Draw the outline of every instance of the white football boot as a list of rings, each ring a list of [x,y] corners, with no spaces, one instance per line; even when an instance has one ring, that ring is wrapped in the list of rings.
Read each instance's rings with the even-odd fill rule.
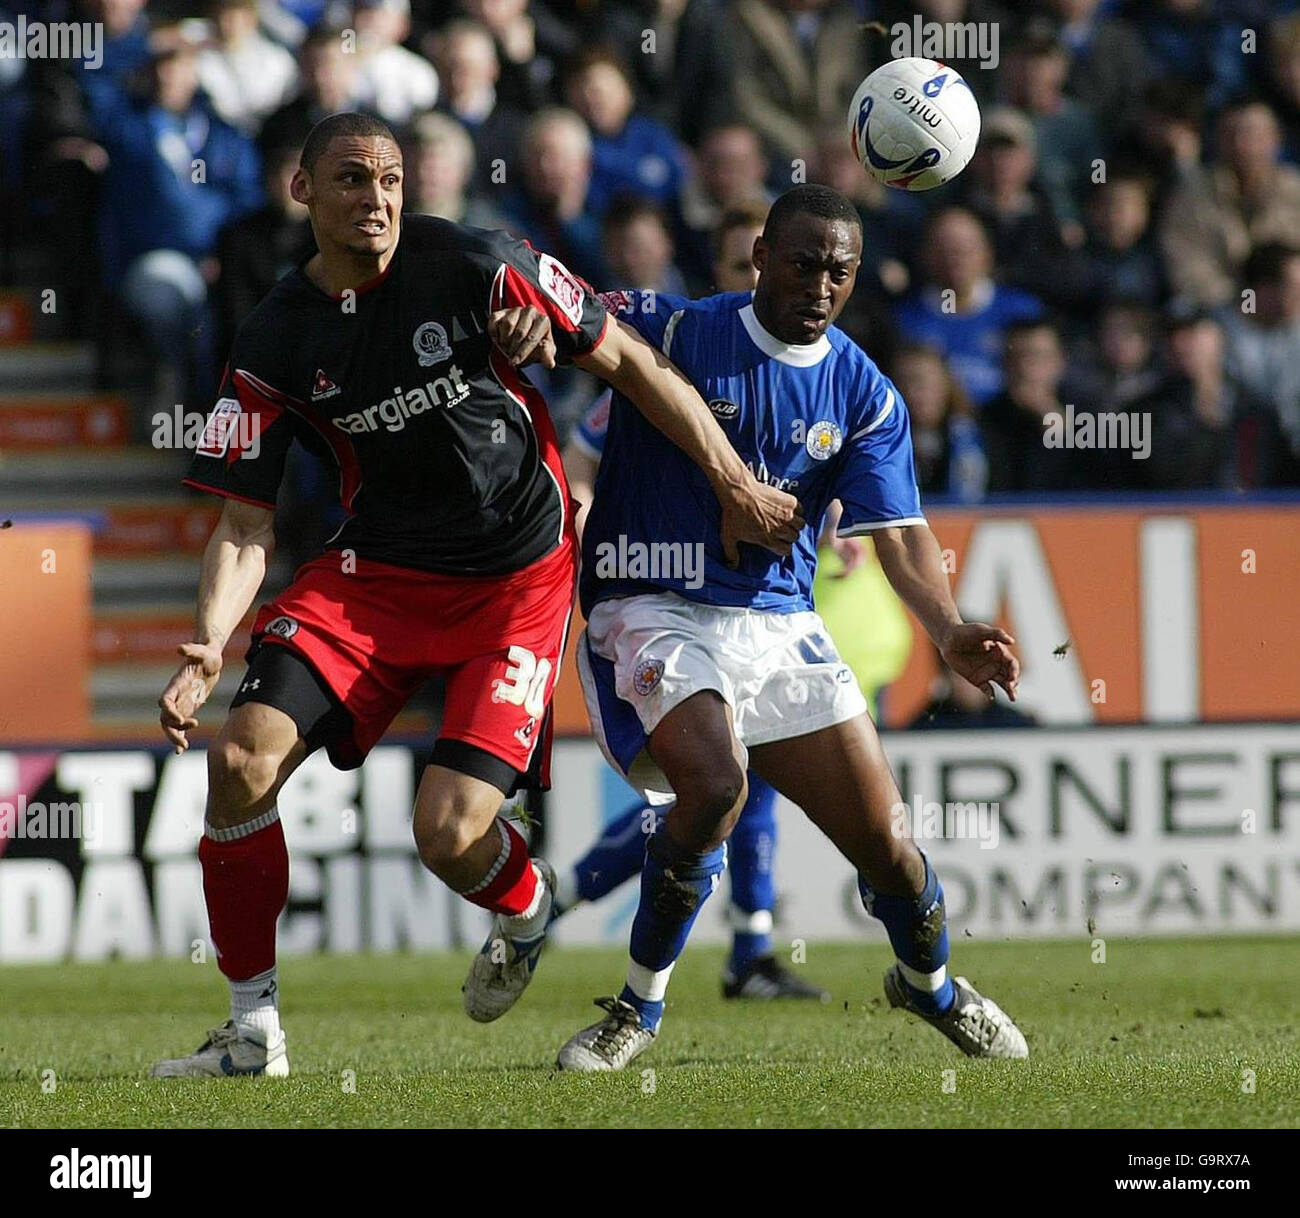
[[[969,1056],[989,1058],[1024,1059],[1030,1055],[1024,1036],[1008,1015],[993,1001],[980,995],[964,977],[952,978],[957,998],[950,1010],[937,1014],[923,1012],[914,1004],[904,984],[897,963],[884,974],[885,993],[891,1007],[905,1009],[931,1024]]]
[[[157,1078],[182,1077],[215,1077],[245,1075],[277,1077],[287,1077],[290,1071],[284,1032],[279,1031],[267,1041],[261,1038],[260,1030],[237,1026],[231,1019],[211,1032],[206,1040],[193,1054],[181,1058],[158,1061],[152,1068],[151,1076]]]
[[[543,890],[542,903],[534,920],[543,930],[525,939],[512,938],[505,928],[504,915],[496,914],[484,945],[473,961],[463,990],[465,1011],[476,1022],[488,1023],[500,1018],[516,1003],[532,979],[554,914],[555,873],[543,859],[533,858],[531,863],[536,867]]]
[[[576,1033],[560,1050],[556,1066],[561,1070],[589,1072],[622,1070],[627,1064],[652,1044],[658,1033],[642,1027],[637,1009],[619,998],[605,997],[594,1001],[608,1013],[602,1020]]]

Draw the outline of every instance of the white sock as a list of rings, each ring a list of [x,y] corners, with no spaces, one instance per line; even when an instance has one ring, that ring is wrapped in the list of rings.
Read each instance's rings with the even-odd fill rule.
[[[543,875],[534,862],[529,861],[537,880],[534,895],[527,909],[518,915],[507,915],[503,917],[503,927],[512,938],[526,939],[535,937],[544,931],[551,908],[550,896]]]
[[[268,1041],[280,1032],[278,1008],[278,990],[277,967],[272,968],[252,978],[240,981],[230,980],[231,1002],[231,1018],[239,1028],[255,1031]]]

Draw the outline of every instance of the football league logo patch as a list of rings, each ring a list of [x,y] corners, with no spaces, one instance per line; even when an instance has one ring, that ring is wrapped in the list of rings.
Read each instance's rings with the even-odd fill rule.
[[[230,397],[219,399],[207,420],[197,448],[197,454],[210,457],[224,457],[241,414],[241,406],[237,399]]]
[[[539,259],[538,280],[541,287],[559,306],[566,317],[576,326],[581,323],[584,289],[575,276],[559,261],[547,254],[542,254]]]
[[[413,346],[417,354],[421,367],[429,367],[450,357],[452,353],[445,330],[439,323],[431,321],[420,325],[413,335]]]
[[[821,461],[829,458],[839,451],[842,443],[842,431],[835,423],[823,420],[816,423],[809,429],[806,441],[806,450],[813,459]]]
[[[665,667],[664,661],[657,659],[644,659],[637,664],[633,677],[633,685],[635,690],[639,695],[646,696],[654,690],[661,680]]]

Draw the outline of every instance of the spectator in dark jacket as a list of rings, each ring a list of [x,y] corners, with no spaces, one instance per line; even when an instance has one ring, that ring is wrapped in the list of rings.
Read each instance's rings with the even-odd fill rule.
[[[220,274],[216,290],[218,321],[218,354],[229,352],[238,326],[283,275],[314,250],[314,242],[306,207],[291,198],[290,184],[299,164],[300,148],[287,147],[268,151],[264,157],[263,176],[267,204],[222,230],[217,246]]]
[[[1133,409],[1150,411],[1153,421],[1152,453],[1145,472],[1150,486],[1157,489],[1224,489],[1243,490],[1272,485],[1296,485],[1300,467],[1291,457],[1272,406],[1245,387],[1225,370],[1225,335],[1221,323],[1210,313],[1195,310],[1171,316],[1165,336],[1165,362],[1169,372],[1149,397],[1133,403]]]
[[[981,436],[989,465],[988,490],[993,493],[1055,491],[1080,485],[1086,480],[1079,451],[1045,444],[1049,417],[1065,413],[1058,391],[1066,367],[1061,341],[1054,327],[1046,321],[1025,321],[1010,326],[1006,331],[1004,353],[1005,390],[985,405],[979,416]]]
[[[732,63],[722,36],[723,4],[716,0],[614,0],[611,4],[592,5],[587,15],[585,34],[591,41],[608,41],[634,73],[636,91],[647,115],[664,124],[694,149],[708,129],[735,118],[731,95]]]
[[[1081,256],[1082,300],[1094,309],[1101,302],[1124,298],[1155,306],[1164,298],[1166,291],[1164,269],[1151,230],[1151,205],[1152,181],[1143,174],[1121,171],[1111,172],[1108,180],[1093,187],[1086,210],[1088,238]]]
[[[1057,308],[1077,308],[1081,298],[1078,258],[1064,243],[1060,221],[1049,198],[1036,181],[1038,161],[1033,124],[1020,111],[1001,106],[991,108],[985,119],[975,158],[961,181],[966,204],[983,222],[993,241],[996,277],[1007,285],[1027,290]]]

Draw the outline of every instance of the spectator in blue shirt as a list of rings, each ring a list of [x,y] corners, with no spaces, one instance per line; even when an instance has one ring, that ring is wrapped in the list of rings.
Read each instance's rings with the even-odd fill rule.
[[[221,228],[258,207],[263,199],[258,155],[252,141],[215,117],[199,93],[195,48],[170,31],[159,31],[154,45],[147,96],[138,102],[124,95],[99,94],[93,101],[93,117],[109,156],[100,219],[104,281],[141,325],[164,364],[170,364],[191,401],[209,395],[212,369],[207,318],[208,286],[218,274],[214,253]]]
[[[993,254],[989,236],[975,214],[963,208],[948,207],[933,215],[926,228],[922,258],[925,281],[920,290],[898,306],[895,320],[903,339],[937,346],[968,396],[980,407],[1003,388],[1002,353],[1004,332],[1011,324],[1042,317],[1043,304],[1030,293],[997,284],[992,277]]]
[[[634,112],[636,100],[628,70],[611,50],[595,46],[581,53],[565,75],[568,104],[589,124],[592,132],[592,175],[587,207],[601,217],[615,199],[625,194],[638,197],[667,209],[674,209],[686,175],[685,155],[675,136],[657,121]]]

